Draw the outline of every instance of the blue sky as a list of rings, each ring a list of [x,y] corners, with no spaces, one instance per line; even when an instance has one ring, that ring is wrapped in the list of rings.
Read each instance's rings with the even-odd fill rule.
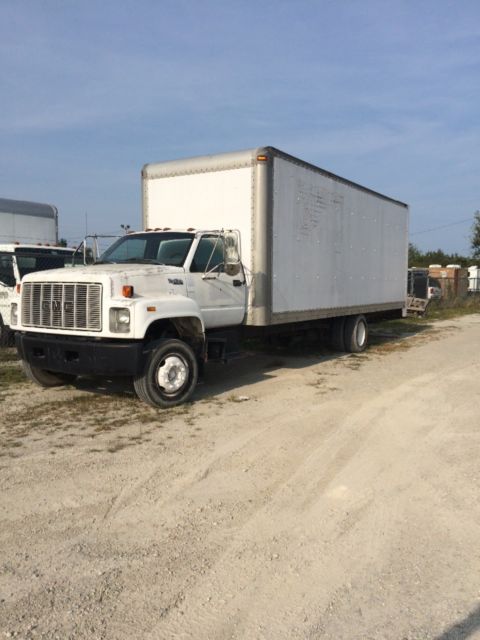
[[[60,234],[75,243],[85,234],[86,219],[89,232],[118,232],[122,222],[138,229],[141,221],[140,172],[144,163],[270,145],[410,204],[411,210],[411,240],[422,248],[467,253],[474,210],[480,209],[480,3],[476,1],[263,0],[236,2],[225,0],[92,1],[86,0],[0,0],[0,197],[53,202],[60,210]]]

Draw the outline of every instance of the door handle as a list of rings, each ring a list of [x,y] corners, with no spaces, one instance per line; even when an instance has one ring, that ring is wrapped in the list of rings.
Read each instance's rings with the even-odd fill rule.
[[[233,285],[234,287],[238,287],[244,285],[245,283],[244,281],[238,280],[233,280]]]

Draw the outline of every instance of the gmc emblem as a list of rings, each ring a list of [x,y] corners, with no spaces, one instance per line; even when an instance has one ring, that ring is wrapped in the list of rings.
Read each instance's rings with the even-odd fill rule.
[[[51,301],[42,301],[42,309],[44,312],[48,312],[51,310],[54,312],[60,312],[62,308],[62,303],[58,300]],[[73,302],[63,302],[63,310],[68,313],[73,311]]]

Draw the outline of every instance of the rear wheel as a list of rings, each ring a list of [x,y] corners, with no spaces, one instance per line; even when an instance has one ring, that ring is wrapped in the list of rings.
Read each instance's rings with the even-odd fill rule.
[[[178,405],[188,400],[194,391],[198,378],[198,364],[194,351],[188,344],[176,339],[169,339],[159,343],[156,349],[152,350],[142,374],[134,378],[134,388],[139,398],[152,406],[166,408]]]
[[[331,347],[337,351],[345,351],[345,340],[344,336],[345,332],[345,326],[346,318],[343,316],[341,316],[333,319],[330,328],[330,343]]]
[[[52,372],[35,367],[23,359],[21,362],[23,370],[28,379],[42,387],[51,387],[60,386],[72,383],[76,379],[75,375],[71,374]]]
[[[365,316],[361,315],[354,315],[346,318],[345,325],[344,334],[345,350],[351,353],[358,353],[364,351],[368,343],[368,325]]]

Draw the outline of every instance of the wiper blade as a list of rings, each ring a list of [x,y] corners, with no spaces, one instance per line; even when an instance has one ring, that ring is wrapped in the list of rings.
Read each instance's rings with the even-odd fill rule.
[[[148,264],[152,264],[159,265],[164,264],[157,261],[158,260],[143,258],[135,258],[131,257],[133,258],[128,258],[117,262],[122,263],[131,263]]]

